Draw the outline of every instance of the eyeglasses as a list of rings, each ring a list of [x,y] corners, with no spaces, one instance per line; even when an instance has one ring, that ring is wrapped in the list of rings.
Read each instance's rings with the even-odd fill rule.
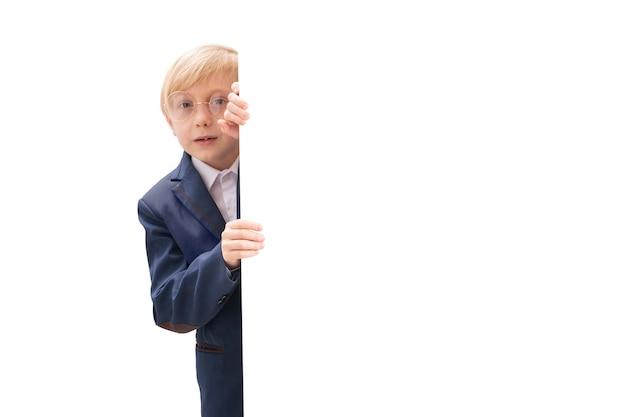
[[[175,91],[168,96],[165,103],[165,108],[168,116],[175,121],[184,121],[194,115],[199,105],[205,104],[208,105],[209,112],[216,116],[223,115],[224,112],[228,103],[228,100],[224,94],[214,96],[209,99],[209,101],[196,101],[195,98],[188,93],[181,91]]]

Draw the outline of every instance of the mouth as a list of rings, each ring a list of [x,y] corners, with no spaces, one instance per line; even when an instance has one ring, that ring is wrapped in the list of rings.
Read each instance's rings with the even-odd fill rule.
[[[194,142],[201,144],[204,144],[209,143],[213,141],[218,138],[215,136],[201,136],[194,139]]]

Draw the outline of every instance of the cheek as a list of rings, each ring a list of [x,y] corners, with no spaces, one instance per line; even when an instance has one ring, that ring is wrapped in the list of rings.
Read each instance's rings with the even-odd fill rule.
[[[187,126],[176,125],[172,127],[173,135],[176,137],[179,143],[182,147],[186,149],[193,141],[191,130]]]
[[[177,137],[181,140],[185,138],[189,129],[184,126],[185,125],[177,124],[172,124],[171,127],[173,135]]]

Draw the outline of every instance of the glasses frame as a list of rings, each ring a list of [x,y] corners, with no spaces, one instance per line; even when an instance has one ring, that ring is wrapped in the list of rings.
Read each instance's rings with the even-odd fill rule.
[[[195,97],[189,93],[184,91],[177,90],[169,94],[163,106],[167,115],[174,121],[178,122],[182,122],[188,120],[195,115],[198,107],[200,105],[206,104],[208,108],[208,112],[214,116],[224,115],[223,114],[229,102],[227,97],[228,93],[223,97],[221,96],[218,98],[225,100],[224,109],[217,112],[211,111],[211,103],[214,99],[212,97],[210,101],[196,101]],[[171,97],[176,94],[183,94],[191,98],[188,104],[193,104],[193,108],[191,112],[187,117],[183,118],[174,118],[170,109],[168,103]]]

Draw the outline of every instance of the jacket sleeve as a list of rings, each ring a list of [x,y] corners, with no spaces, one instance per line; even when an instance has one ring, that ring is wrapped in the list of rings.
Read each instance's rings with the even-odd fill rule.
[[[222,258],[220,241],[202,243],[207,245],[206,249],[189,262],[168,227],[167,223],[151,209],[142,198],[138,203],[138,217],[145,230],[145,242],[151,280],[151,294],[155,323],[161,327],[179,333],[185,333],[207,324],[220,312],[239,284],[240,271],[229,272]]]

